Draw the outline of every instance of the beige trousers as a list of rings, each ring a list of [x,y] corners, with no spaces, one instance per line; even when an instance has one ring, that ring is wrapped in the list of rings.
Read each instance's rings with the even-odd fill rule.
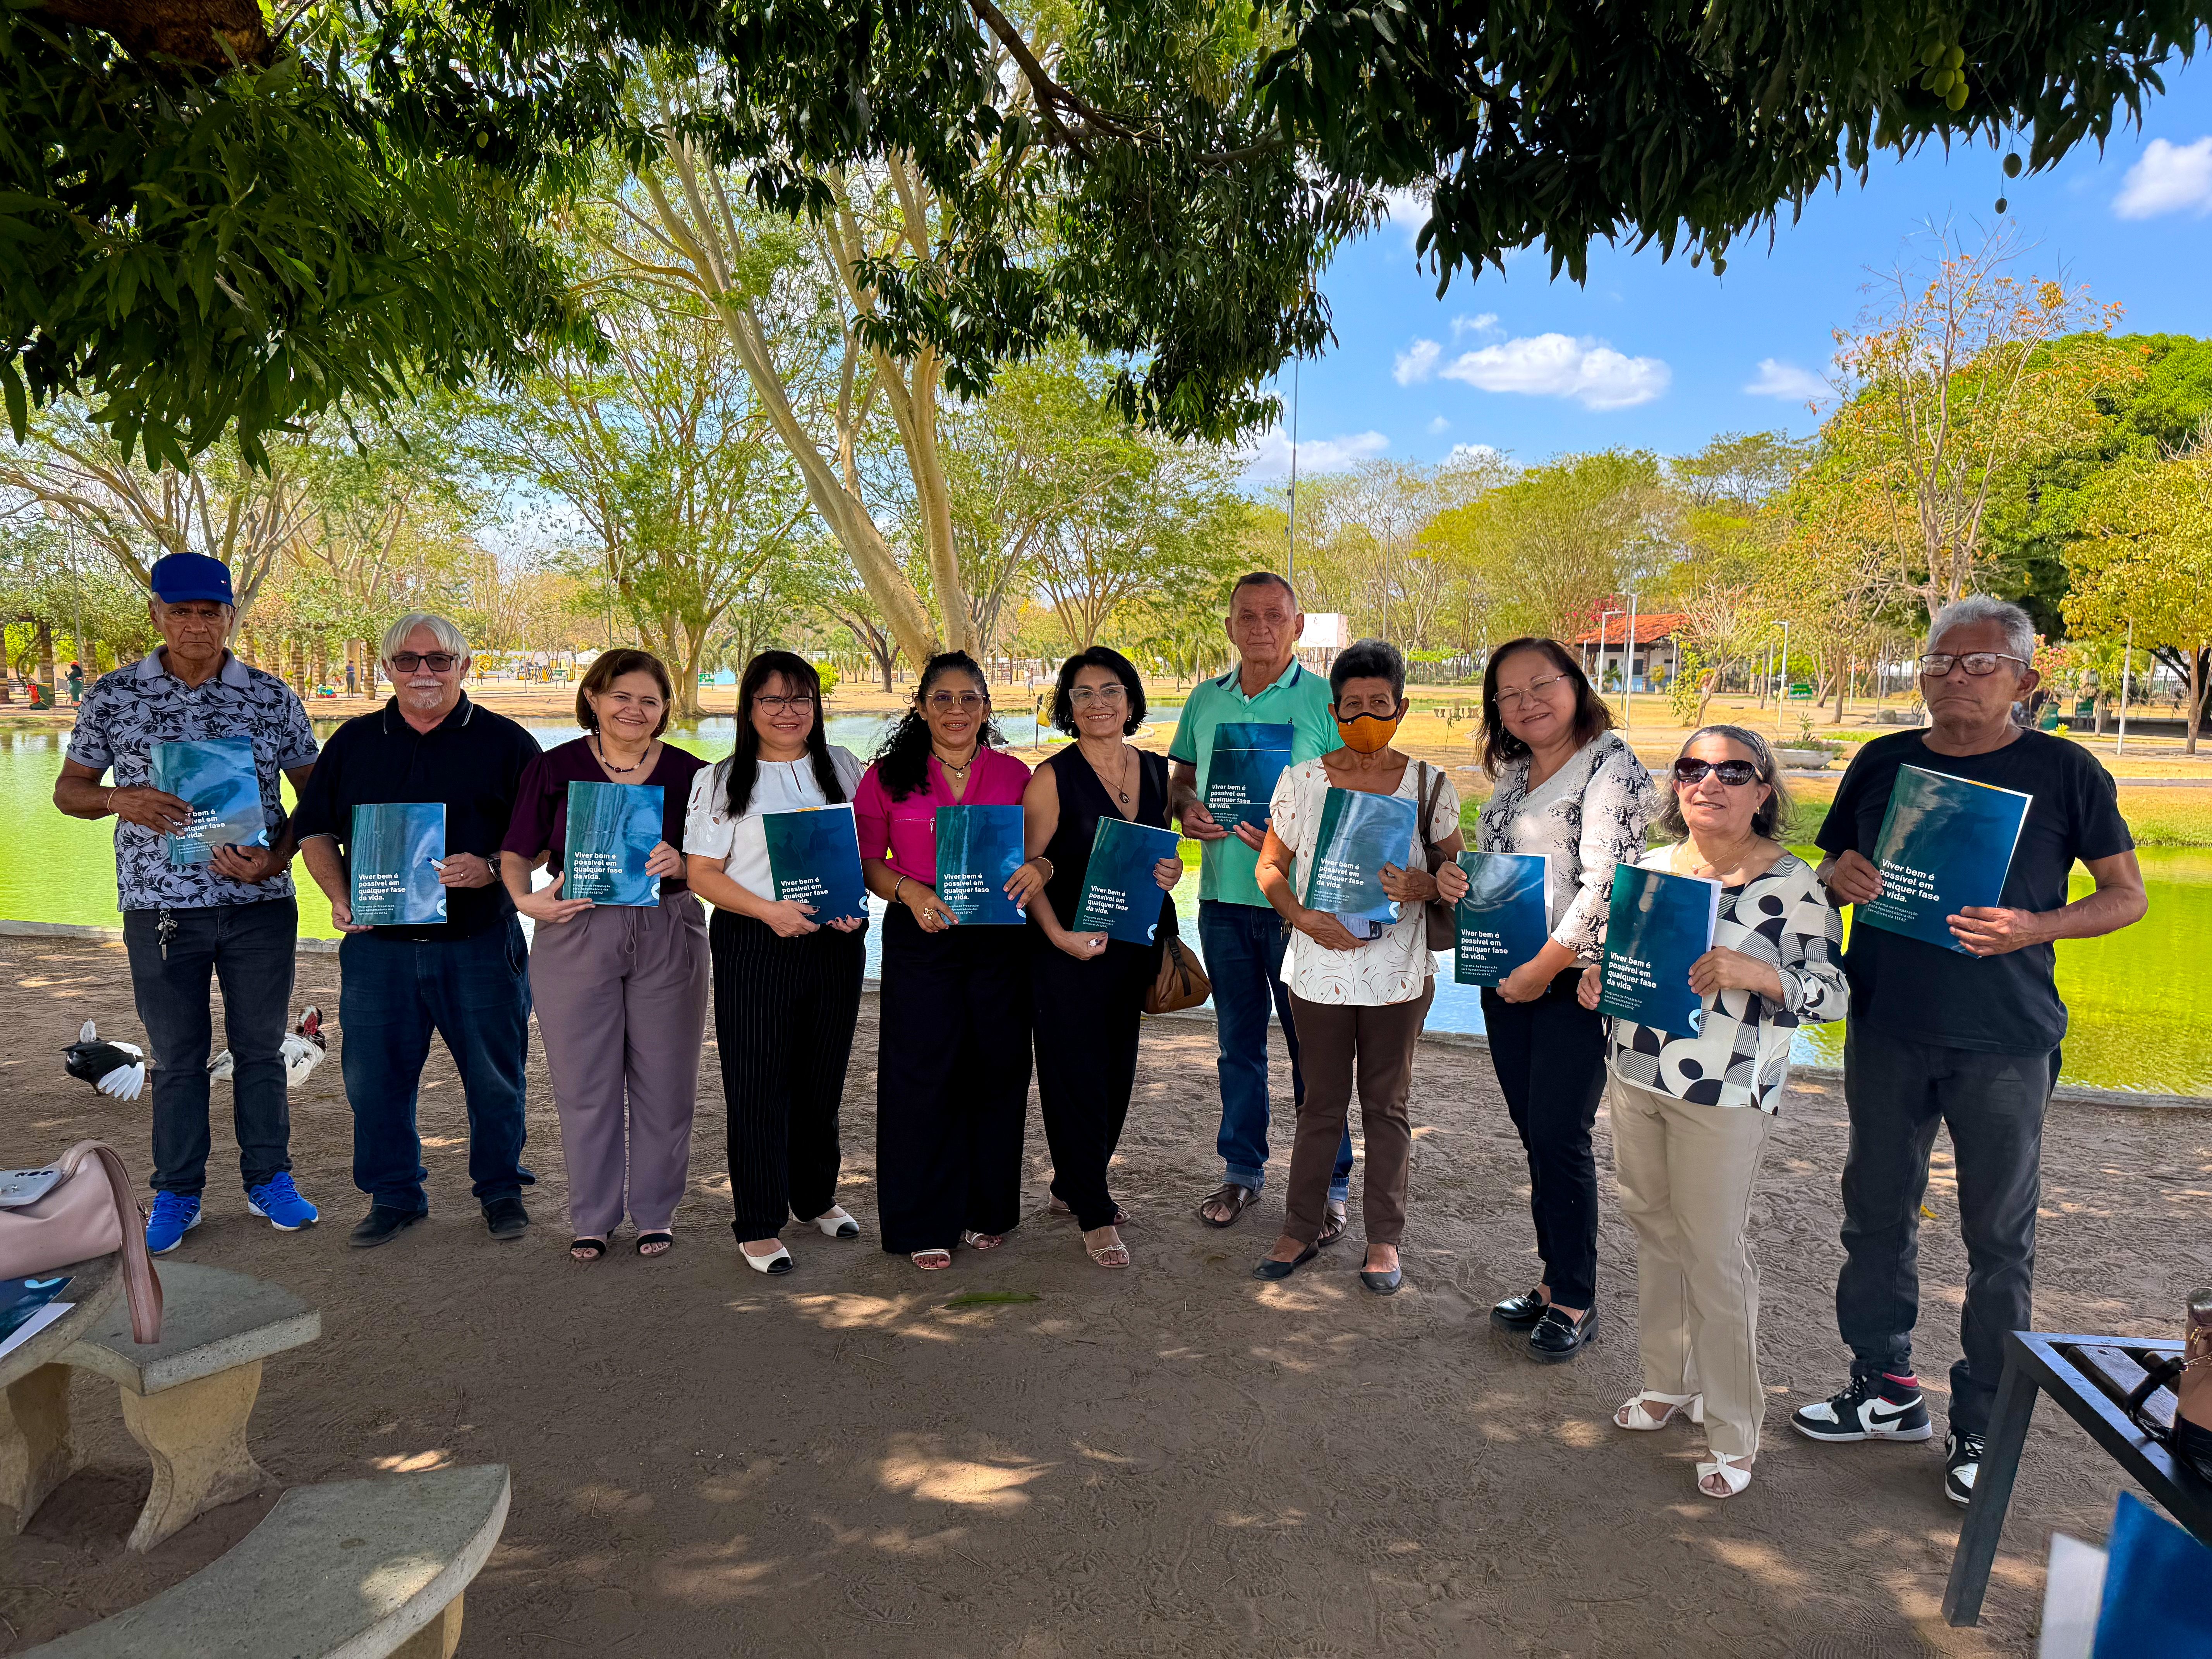
[[[1607,1075],[1607,1092],[1621,1207],[1637,1233],[1639,1344],[1644,1389],[1670,1395],[1704,1393],[1706,1440],[1712,1451],[1737,1459],[1756,1455],[1765,1401],[1755,1356],[1759,1274],[1747,1235],[1748,1208],[1772,1118],[1755,1108],[1692,1104]]]

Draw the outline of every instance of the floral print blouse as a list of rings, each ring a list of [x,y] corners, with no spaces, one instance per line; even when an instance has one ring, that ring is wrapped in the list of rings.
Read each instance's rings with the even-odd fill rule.
[[[1494,792],[1479,814],[1475,840],[1480,851],[1549,854],[1552,939],[1585,962],[1596,961],[1609,907],[1614,864],[1639,858],[1645,850],[1644,831],[1659,805],[1658,790],[1647,769],[1620,734],[1607,731],[1584,745],[1556,774],[1532,790],[1528,784],[1531,757],[1524,755],[1504,765]]]

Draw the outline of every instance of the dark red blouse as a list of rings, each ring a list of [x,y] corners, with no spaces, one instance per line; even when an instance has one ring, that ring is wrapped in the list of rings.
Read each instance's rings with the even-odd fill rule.
[[[663,840],[682,850],[687,805],[694,775],[708,763],[686,750],[665,744],[651,774],[634,779],[611,779],[594,756],[588,738],[580,738],[546,751],[528,764],[522,776],[514,812],[501,849],[527,859],[546,851],[549,874],[561,872],[568,784],[573,781],[631,781],[662,787],[664,793]],[[663,895],[688,890],[683,878],[662,878],[659,889]]]

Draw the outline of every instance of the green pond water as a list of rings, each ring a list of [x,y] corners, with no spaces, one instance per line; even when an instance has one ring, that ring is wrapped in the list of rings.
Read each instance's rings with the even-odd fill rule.
[[[2149,848],[2141,854],[2151,906],[2145,921],[2105,939],[2062,942],[2058,949],[2059,985],[2072,1015],[2062,1071],[2067,1082],[2130,1091],[2212,1096],[2212,1006],[2187,988],[2204,982],[2205,969],[2195,951],[2212,933],[2212,849]],[[70,820],[52,809],[51,799],[66,738],[52,732],[0,730],[0,810],[11,831],[0,844],[0,919],[117,926],[111,823]],[[1441,975],[1429,1024],[1432,1029],[1479,1032],[1483,1027],[1478,992],[1452,984],[1448,970]],[[733,724],[725,718],[670,737],[696,752],[713,759],[729,751]],[[879,716],[847,715],[832,720],[831,738],[865,755],[884,726]],[[304,933],[336,937],[325,899],[295,865]],[[1798,1038],[1799,1060],[1840,1063],[1843,1027],[1817,1027]],[[1187,943],[1195,945],[1196,878],[1194,868],[1176,891]],[[548,747],[577,735],[574,727],[531,721],[534,733]],[[1034,726],[1025,718],[1005,722],[1010,742],[1033,743]],[[2091,884],[2077,870],[2076,896]],[[876,971],[872,929],[869,972]],[[1172,719],[1172,708],[1153,711]]]

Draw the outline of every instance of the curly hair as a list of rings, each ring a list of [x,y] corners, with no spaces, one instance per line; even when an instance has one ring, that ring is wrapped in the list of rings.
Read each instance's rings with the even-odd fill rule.
[[[1004,738],[988,715],[989,693],[986,674],[973,657],[963,650],[934,654],[923,665],[912,706],[880,742],[872,759],[885,789],[893,799],[902,799],[927,787],[932,738],[922,708],[934,684],[947,674],[959,672],[970,677],[984,696],[987,713],[979,734],[979,746],[1002,746]]]

